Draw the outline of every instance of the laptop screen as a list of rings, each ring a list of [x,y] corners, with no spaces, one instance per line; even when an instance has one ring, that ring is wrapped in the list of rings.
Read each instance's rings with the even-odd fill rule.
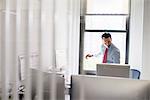
[[[129,78],[130,69],[130,65],[126,64],[107,64],[109,63],[105,64],[106,63],[102,64],[97,64],[97,69],[96,74],[99,76],[103,76],[118,77],[122,77]]]

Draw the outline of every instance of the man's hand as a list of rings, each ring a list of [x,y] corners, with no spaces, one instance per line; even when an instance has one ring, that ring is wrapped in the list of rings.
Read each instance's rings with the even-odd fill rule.
[[[92,57],[94,55],[88,54],[87,54],[85,58],[88,59],[88,57]]]
[[[104,47],[108,48],[108,45],[104,44]]]

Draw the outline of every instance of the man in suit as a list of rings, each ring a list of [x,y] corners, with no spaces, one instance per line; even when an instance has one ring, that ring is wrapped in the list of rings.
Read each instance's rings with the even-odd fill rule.
[[[86,59],[88,59],[90,57],[97,57],[99,55],[103,55],[103,59],[102,63],[120,63],[120,51],[112,42],[111,34],[109,33],[104,33],[101,38],[102,38],[103,44],[101,46],[101,51],[97,54],[92,55],[94,54],[88,54],[86,55]]]

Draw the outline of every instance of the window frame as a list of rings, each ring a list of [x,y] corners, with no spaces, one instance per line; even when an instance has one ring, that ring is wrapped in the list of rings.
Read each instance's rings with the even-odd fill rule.
[[[129,0],[129,7],[128,5],[129,13],[127,14],[99,14],[101,13],[93,14],[94,13],[90,14],[86,13],[84,15],[80,15],[80,45],[79,52],[80,50],[79,55],[79,74],[85,74],[86,72],[86,70],[84,70],[83,62],[84,56],[83,57],[84,50],[83,52],[84,48],[84,36],[85,32],[92,32],[90,33],[95,32],[117,32],[115,33],[120,32],[126,32],[126,45],[125,60],[125,64],[128,64],[129,56],[129,32],[130,20],[131,0]],[[89,30],[85,29],[85,23],[86,25],[85,21],[85,17],[88,16],[104,16],[102,15],[113,16],[126,16],[126,30]],[[91,70],[92,72],[94,71],[92,70]],[[89,69],[88,71],[90,71]]]

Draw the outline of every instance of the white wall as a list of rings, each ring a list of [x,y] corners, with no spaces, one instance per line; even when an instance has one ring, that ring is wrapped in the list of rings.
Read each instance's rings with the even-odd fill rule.
[[[131,15],[130,32],[130,42],[129,63],[131,66],[132,67],[138,69],[142,72],[141,75],[141,79],[150,79],[150,66],[149,68],[150,63],[149,58],[150,60],[150,52],[149,54],[150,48],[150,44],[149,46],[150,40],[150,11],[150,1],[148,0],[131,0]]]
[[[150,79],[150,44],[149,46],[150,40],[150,1],[148,0],[144,0],[144,16],[143,31],[143,55],[142,60],[143,58],[142,62],[143,60],[143,67],[142,72],[143,70],[142,78],[145,79]]]
[[[131,11],[130,26],[130,34],[129,38],[130,36],[129,43],[129,63],[131,66],[131,68],[133,68],[141,70],[142,66],[142,50],[143,34],[143,14],[144,0],[131,0]]]

